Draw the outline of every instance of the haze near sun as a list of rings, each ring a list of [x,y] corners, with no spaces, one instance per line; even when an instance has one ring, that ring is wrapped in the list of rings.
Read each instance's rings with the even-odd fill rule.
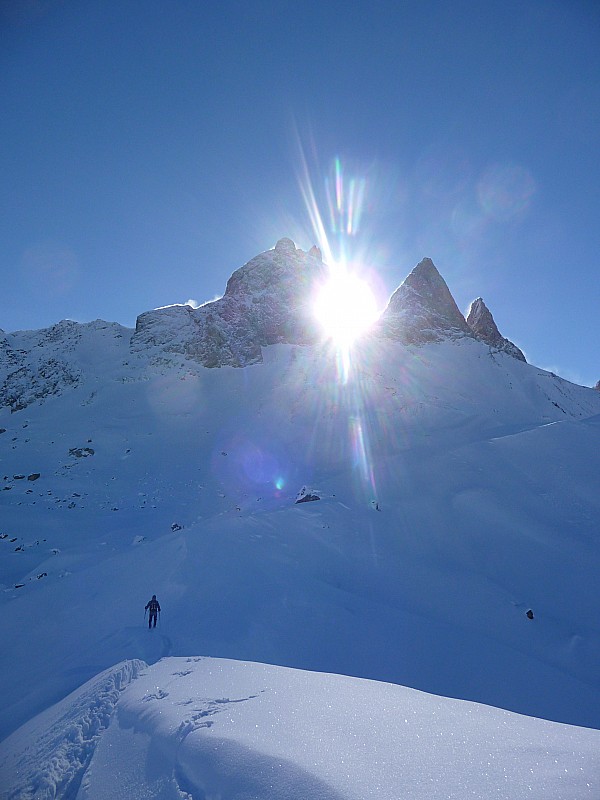
[[[326,336],[337,346],[346,350],[364,333],[372,326],[378,316],[378,311],[373,293],[366,281],[342,269],[335,271],[324,285],[320,289],[315,300],[314,313]]]

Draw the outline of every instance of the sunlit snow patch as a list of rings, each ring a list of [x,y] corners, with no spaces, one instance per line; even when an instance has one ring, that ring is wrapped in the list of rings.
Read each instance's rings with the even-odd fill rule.
[[[598,797],[600,731],[548,722],[469,702],[448,699],[391,684],[253,663],[211,658],[166,658],[150,667],[119,694],[120,686],[110,682],[111,671],[90,682],[57,706],[26,725],[0,745],[0,763],[9,797],[57,796],[91,800],[112,800],[116,797],[165,798],[188,797],[276,800],[364,800],[370,796],[379,800],[440,800],[452,797],[479,800],[518,798],[576,800]],[[90,731],[85,722],[102,718]]]

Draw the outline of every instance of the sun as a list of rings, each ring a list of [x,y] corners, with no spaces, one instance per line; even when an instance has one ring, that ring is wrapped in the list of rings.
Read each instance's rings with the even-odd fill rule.
[[[374,295],[366,281],[344,270],[338,269],[320,289],[317,295],[314,308],[314,313],[324,332],[338,347],[347,349],[367,330],[371,327],[378,317],[378,312]]]

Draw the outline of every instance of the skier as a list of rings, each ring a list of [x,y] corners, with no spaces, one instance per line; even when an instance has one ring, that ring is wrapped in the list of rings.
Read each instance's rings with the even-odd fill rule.
[[[153,595],[151,600],[147,604],[145,607],[145,612],[149,609],[149,629],[152,627],[156,627],[157,619],[157,614],[159,614],[161,610],[159,602],[157,600],[156,595]],[[152,626],[152,622],[154,623]]]

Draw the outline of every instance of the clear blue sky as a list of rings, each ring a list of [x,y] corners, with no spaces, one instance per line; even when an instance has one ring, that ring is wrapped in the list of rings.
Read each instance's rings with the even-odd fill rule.
[[[330,236],[325,187],[338,157],[347,197],[354,178],[355,228],[344,244],[353,257],[363,256],[382,296],[389,295],[424,255],[433,258],[463,311],[481,294],[504,334],[520,345],[531,362],[588,385],[600,380],[600,4],[594,0],[345,2],[133,0],[4,0],[0,5],[0,327],[7,331],[48,326],[64,318],[86,321],[99,318],[133,326],[138,313],[168,303],[207,300],[222,294],[232,271],[285,235],[307,250],[315,241],[300,184],[302,153]]]

